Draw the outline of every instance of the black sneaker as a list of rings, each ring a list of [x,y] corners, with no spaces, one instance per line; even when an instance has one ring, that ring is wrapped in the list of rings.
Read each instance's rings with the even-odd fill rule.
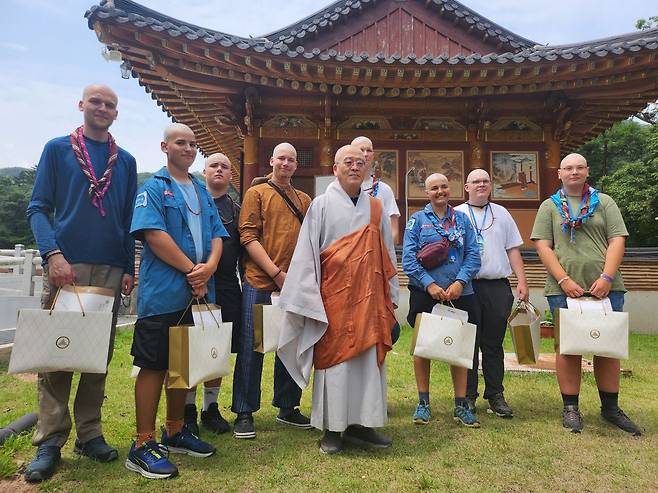
[[[466,399],[466,407],[470,412],[474,414],[477,413],[476,401],[476,397],[470,397],[468,396],[464,399]]]
[[[79,455],[82,455],[90,458],[96,461],[105,463],[118,459],[118,454],[117,450],[107,444],[103,436],[101,435],[84,443],[80,442],[80,440],[76,439],[74,448],[74,452]]]
[[[27,482],[34,483],[43,481],[51,477],[55,471],[57,466],[60,462],[61,456],[60,448],[56,446],[40,445],[37,450],[36,456],[27,467],[25,471],[25,478]]]
[[[199,435],[199,427],[197,421],[197,410],[195,404],[186,404],[184,410],[184,425],[186,425],[189,431],[198,437]]]
[[[488,399],[489,405],[490,406],[487,410],[488,413],[492,413],[500,417],[510,419],[508,418],[513,418],[513,412],[506,401],[504,397],[503,393],[498,393]]]
[[[239,413],[235,421],[234,425],[233,434],[234,438],[241,439],[254,439],[256,436],[254,425],[253,417],[251,413]]]
[[[327,454],[336,454],[341,452],[343,447],[343,440],[340,432],[334,432],[326,430],[323,436],[320,441],[320,452]]]
[[[642,434],[641,429],[618,407],[608,410],[601,408],[601,417],[608,422],[616,426],[622,430],[635,436],[641,436]]]
[[[583,419],[577,405],[565,405],[563,409],[563,427],[569,431],[575,433],[580,433],[583,428]]]
[[[211,403],[207,411],[201,411],[201,422],[204,428],[216,434],[221,434],[230,431],[230,425],[221,415],[217,403]]]
[[[302,414],[301,413],[298,408],[295,408],[286,415],[278,415],[276,419],[277,422],[285,424],[303,429],[311,429],[310,419]]]
[[[372,428],[360,426],[351,425],[345,430],[343,439],[347,442],[356,445],[369,448],[389,448],[392,444],[392,439],[383,434],[378,432]]]

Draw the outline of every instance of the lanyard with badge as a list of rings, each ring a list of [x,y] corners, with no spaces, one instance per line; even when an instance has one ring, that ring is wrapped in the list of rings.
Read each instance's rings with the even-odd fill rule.
[[[472,208],[471,204],[467,204],[471,220],[476,233],[476,242],[479,248],[480,256],[484,256],[484,252],[485,240],[483,234],[483,230],[489,229],[485,227],[488,212],[491,207],[488,203],[484,208],[484,215],[481,226],[478,227],[477,221]],[[492,219],[493,217],[493,210],[492,212]]]

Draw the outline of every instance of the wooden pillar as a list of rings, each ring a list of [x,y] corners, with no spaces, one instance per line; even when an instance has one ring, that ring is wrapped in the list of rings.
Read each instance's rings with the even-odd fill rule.
[[[542,179],[540,196],[543,200],[548,197],[556,191],[562,185],[557,175],[561,160],[560,151],[560,142],[556,138],[553,124],[544,125],[544,141],[546,146],[545,159],[546,164],[541,174]]]
[[[474,169],[480,168],[484,168],[483,134],[483,131],[475,124],[469,124],[467,132],[467,139],[470,146],[470,160],[465,167],[466,174]]]
[[[331,117],[332,101],[331,95],[326,94],[322,102],[324,117],[321,127],[319,130],[319,146],[321,174],[324,175],[331,175],[333,172],[332,168],[334,159],[334,146],[335,142],[334,137],[334,130]]]
[[[259,175],[258,168],[258,160],[259,138],[255,131],[253,135],[245,135],[243,144],[244,146],[244,157],[243,180],[243,194],[251,185],[252,180]]]

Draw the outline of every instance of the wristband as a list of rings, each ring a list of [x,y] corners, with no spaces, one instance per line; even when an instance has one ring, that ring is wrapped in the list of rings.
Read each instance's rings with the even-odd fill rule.
[[[62,254],[63,255],[62,251],[58,249],[55,249],[45,254],[44,260],[47,262],[49,258],[53,256],[58,254]]]
[[[604,273],[601,273],[600,278],[612,284],[614,280],[614,277],[612,277]]]
[[[195,265],[193,265],[193,266],[189,271],[185,272],[185,275],[188,275],[193,272]]]
[[[278,275],[280,275],[282,271],[280,268],[277,273],[272,276],[270,276],[272,280],[275,280]]]
[[[558,286],[559,286],[565,281],[571,278],[568,276],[566,276],[562,278],[557,282]]]
[[[465,287],[467,283],[464,280],[460,279],[456,279],[456,281],[460,283],[463,286],[461,287]]]

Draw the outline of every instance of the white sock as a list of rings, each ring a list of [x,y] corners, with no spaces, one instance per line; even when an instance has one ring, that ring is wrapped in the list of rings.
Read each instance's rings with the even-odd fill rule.
[[[211,403],[216,403],[218,399],[218,395],[220,390],[220,386],[214,387],[204,387],[203,400],[203,411],[207,411]]]
[[[192,388],[191,388],[186,395],[186,399],[185,404],[187,405],[196,403],[196,386]]]

